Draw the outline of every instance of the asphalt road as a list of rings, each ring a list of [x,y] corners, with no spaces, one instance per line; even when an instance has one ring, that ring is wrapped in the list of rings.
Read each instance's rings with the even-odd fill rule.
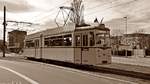
[[[26,62],[18,61],[0,60],[0,84],[139,84],[137,83],[136,83],[119,79],[118,79],[111,77],[107,76],[97,75],[83,71],[78,70],[69,68],[66,68],[58,66],[47,64],[35,62],[28,61]]]

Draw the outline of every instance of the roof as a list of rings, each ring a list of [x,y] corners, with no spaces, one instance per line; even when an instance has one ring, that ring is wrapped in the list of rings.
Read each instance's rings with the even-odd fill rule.
[[[105,28],[105,24],[100,24],[97,26],[90,26],[78,27],[76,28],[77,32],[79,30],[89,30],[94,29],[103,30],[110,31],[110,29],[106,27]]]
[[[129,37],[133,37],[146,36],[150,36],[150,34],[142,33],[133,33],[131,34],[124,34],[124,35]]]
[[[33,37],[31,38],[36,37],[40,37],[40,35],[45,35],[43,36],[48,35],[61,34],[62,33],[73,32],[73,30],[66,30],[62,27],[59,27],[55,28],[49,29],[35,33],[28,35],[28,37]]]
[[[105,28],[100,26],[90,26],[80,27],[76,27],[76,30],[75,27],[71,26],[66,26],[68,27],[58,27],[50,29],[49,29],[35,33],[28,35],[28,37],[32,37],[32,38],[36,37],[40,37],[41,34],[45,36],[46,35],[52,35],[66,33],[71,33],[75,31],[89,30],[93,29],[104,30],[110,31],[110,29],[109,28]]]

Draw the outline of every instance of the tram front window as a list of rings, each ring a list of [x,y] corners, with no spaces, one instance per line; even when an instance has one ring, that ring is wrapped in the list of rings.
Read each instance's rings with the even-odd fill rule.
[[[107,34],[105,36],[105,43],[107,47],[110,47],[111,43],[110,45],[110,36],[111,35]]]
[[[96,34],[96,45],[101,47],[108,46],[109,46],[109,34],[105,33],[98,33],[100,34]]]

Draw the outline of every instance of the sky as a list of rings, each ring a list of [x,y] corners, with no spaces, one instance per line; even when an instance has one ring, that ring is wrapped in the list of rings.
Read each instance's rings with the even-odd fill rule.
[[[146,33],[150,33],[150,9],[149,11],[150,5],[149,6],[150,0],[83,0],[83,1],[85,8],[85,14],[84,12],[85,17],[85,21],[88,23],[93,23],[94,19],[97,17],[99,21],[104,17],[104,22],[108,28],[109,27],[111,29],[111,33],[115,35],[118,34],[125,33],[126,23],[126,19],[127,21],[127,33],[131,33],[141,31]],[[54,21],[57,14],[60,6],[70,6],[70,2],[71,4],[72,0],[0,0],[0,24],[2,24],[3,20],[3,6],[6,5],[7,9],[7,20],[19,21],[30,22],[37,24],[40,24],[40,26],[38,25],[33,25],[29,27],[30,26],[24,25],[20,25],[19,28],[23,30],[26,30],[31,33],[31,32],[35,32],[41,30],[43,30],[47,28],[51,28],[56,27],[55,21]],[[8,24],[7,28],[7,32],[14,30],[12,29],[16,29],[19,27],[12,25],[15,23],[6,23]],[[3,36],[3,27],[4,26],[0,25],[0,40]],[[123,17],[127,17],[127,19],[125,18]]]

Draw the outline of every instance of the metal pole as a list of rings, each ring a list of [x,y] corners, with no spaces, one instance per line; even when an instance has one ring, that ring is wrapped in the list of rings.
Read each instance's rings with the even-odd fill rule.
[[[127,21],[127,17],[128,16],[124,17],[126,22],[125,26],[126,24],[125,29],[126,27],[126,37],[125,35],[126,43],[126,47],[127,45],[127,29],[128,25]],[[125,55],[127,58],[127,50],[126,48]]]
[[[42,59],[42,54],[43,54],[42,50],[43,46],[43,41],[42,43],[43,39],[43,34],[41,34],[40,37],[41,44],[40,49],[40,59]]]
[[[4,5],[4,20],[3,24],[4,28],[3,33],[4,31],[3,36],[3,48],[4,46],[3,51],[3,57],[5,57],[5,52],[6,48],[5,41],[5,37],[6,33],[5,35],[6,31],[6,7]]]

